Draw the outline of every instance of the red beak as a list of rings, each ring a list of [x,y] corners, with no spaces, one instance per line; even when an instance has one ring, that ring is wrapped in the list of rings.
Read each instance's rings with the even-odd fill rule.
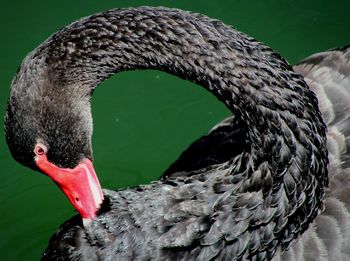
[[[101,187],[93,167],[91,160],[87,159],[80,162],[74,169],[64,168],[60,168],[48,161],[47,156],[44,154],[36,156],[36,163],[40,170],[52,178],[68,198],[77,211],[79,212],[83,219],[87,219],[89,220],[94,219],[99,208],[104,198]]]

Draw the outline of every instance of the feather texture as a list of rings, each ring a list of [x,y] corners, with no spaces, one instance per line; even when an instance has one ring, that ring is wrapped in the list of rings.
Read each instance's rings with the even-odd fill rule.
[[[207,136],[196,142],[189,150],[204,149],[197,155],[186,152],[169,169],[159,182],[118,191],[104,191],[106,199],[96,219],[83,227],[79,218],[74,218],[65,223],[51,239],[49,247],[43,255],[43,260],[246,260],[268,260],[286,257],[295,258],[313,256],[337,258],[346,253],[347,230],[340,230],[348,220],[346,214],[331,214],[336,205],[347,210],[346,191],[337,187],[324,198],[328,181],[327,170],[332,171],[330,188],[336,183],[342,183],[345,175],[347,128],[343,112],[348,104],[343,89],[339,87],[334,94],[328,95],[329,88],[313,84],[322,70],[326,70],[327,58],[314,58],[304,61],[299,68],[315,92],[325,92],[325,97],[319,98],[321,113],[318,107],[317,99],[304,80],[283,58],[268,47],[222,23],[202,15],[174,9],[142,7],[105,11],[77,21],[61,29],[26,57],[12,84],[5,122],[6,137],[11,152],[19,162],[33,168],[33,145],[38,139],[47,144],[49,161],[60,167],[74,167],[83,158],[92,157],[91,143],[92,123],[90,112],[90,97],[98,84],[113,74],[124,70],[143,69],[158,69],[195,82],[210,91],[232,111],[234,117],[220,124]],[[321,231],[322,226],[337,227],[332,235]],[[325,79],[336,86],[339,78],[330,76]],[[341,59],[348,54],[345,47],[337,53]],[[329,127],[327,145],[326,130],[321,111]],[[325,205],[327,210],[315,220]],[[343,98],[341,107],[334,100]],[[340,66],[338,72],[347,71]],[[330,162],[328,170],[328,149]]]
[[[327,136],[327,146],[329,153],[329,186],[326,192],[325,201],[325,208],[315,220],[309,229],[303,234],[301,238],[292,244],[291,248],[283,253],[277,253],[273,260],[289,261],[330,260],[350,260],[350,171],[349,167],[350,161],[349,154],[350,142],[350,46],[344,47],[312,55],[293,67],[295,71],[303,75],[311,90],[316,94],[323,117],[328,127]],[[164,174],[162,178],[181,175],[188,175],[187,171],[193,169],[193,164],[198,164],[202,167],[227,161],[236,155],[236,151],[225,149],[233,147],[243,151],[245,144],[242,140],[242,133],[241,126],[235,117],[231,116],[218,124],[206,135],[194,142]]]

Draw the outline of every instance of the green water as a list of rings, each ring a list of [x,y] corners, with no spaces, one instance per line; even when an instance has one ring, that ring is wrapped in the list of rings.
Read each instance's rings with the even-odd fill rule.
[[[310,54],[320,51],[350,43],[350,1],[264,0],[191,1],[187,0],[170,1],[85,1],[81,0],[41,1],[9,1],[1,0],[0,9],[0,114],[4,113],[11,80],[17,68],[26,54],[62,26],[83,16],[108,8],[146,5],[175,7],[200,12],[224,21],[268,44],[293,63]],[[104,188],[119,188],[148,182],[157,178],[163,171],[191,141],[203,134],[214,124],[229,114],[226,108],[207,92],[196,86],[172,76],[155,71],[121,73],[104,82],[93,97],[94,133],[93,139],[95,160],[95,167]],[[50,236],[62,222],[74,215],[74,211],[60,190],[46,177],[22,167],[11,158],[2,134],[0,134],[0,260],[38,260],[47,243]]]

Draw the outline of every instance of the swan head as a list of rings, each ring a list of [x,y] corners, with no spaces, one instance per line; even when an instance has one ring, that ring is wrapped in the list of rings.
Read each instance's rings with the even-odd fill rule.
[[[92,164],[93,159],[91,142],[92,130],[92,121],[89,97],[79,92],[79,88],[62,91],[62,87],[55,84],[47,77],[40,77],[40,81],[35,79],[35,74],[28,76],[28,71],[37,72],[37,68],[29,68],[26,60],[12,83],[5,119],[5,128],[6,138],[11,154],[18,162],[50,177],[61,189],[84,220],[93,220],[103,200],[103,193]]]

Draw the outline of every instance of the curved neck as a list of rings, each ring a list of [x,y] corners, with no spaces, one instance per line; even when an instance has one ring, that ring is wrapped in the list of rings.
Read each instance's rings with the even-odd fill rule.
[[[311,126],[310,120],[322,122],[315,97],[308,89],[305,83],[281,57],[265,46],[218,21],[199,15],[171,9],[155,9],[145,8],[113,10],[92,16],[74,23],[55,34],[37,50],[45,54],[50,73],[60,86],[79,86],[76,91],[91,93],[98,84],[112,74],[123,70],[146,69],[158,69],[195,82],[209,90],[248,126],[250,141],[262,158],[271,153],[271,146],[277,144],[282,148],[285,143],[293,151],[293,143],[301,136],[299,142],[314,142],[308,138],[310,129],[324,139],[324,126]],[[280,140],[276,137],[285,135],[289,136]],[[286,159],[281,159],[284,166]],[[281,129],[287,132],[282,134]]]
[[[264,45],[216,20],[212,20],[204,16],[173,9],[141,7],[133,9],[116,9],[100,13],[75,22],[56,33],[30,54],[20,70],[27,77],[34,77],[39,84],[43,82],[50,92],[60,92],[59,98],[74,99],[75,104],[78,97],[83,105],[97,85],[112,74],[125,70],[146,69],[158,69],[192,81],[206,88],[227,106],[248,128],[247,134],[253,155],[252,168],[256,169],[262,162],[269,162],[275,175],[284,172],[287,166],[297,159],[301,170],[309,168],[314,157],[323,158],[326,154],[325,129],[314,94],[310,92],[305,82],[280,56]],[[318,175],[318,166],[312,166],[316,168],[314,173],[321,184],[326,182],[325,171]],[[35,66],[40,67],[42,71],[34,70]],[[26,75],[26,71],[30,71],[32,76]]]
[[[288,221],[293,231],[287,230],[284,241],[287,246],[292,238],[287,232],[297,234],[306,229],[308,225],[301,225],[299,221],[311,222],[322,203],[323,187],[327,182],[327,159],[325,129],[315,96],[308,88],[304,81],[282,58],[267,47],[216,20],[212,20],[201,15],[170,9],[140,7],[133,9],[118,9],[104,12],[78,21],[60,30],[35,50],[22,65],[21,71],[14,83],[24,76],[27,88],[36,88],[36,91],[57,98],[58,103],[62,97],[77,104],[74,108],[89,106],[88,100],[95,87],[110,75],[124,70],[147,69],[158,69],[192,81],[206,88],[220,100],[246,125],[248,141],[251,145],[245,173],[247,181],[241,190],[252,191],[262,189],[264,198],[274,203],[279,195],[283,194],[292,206],[283,206]],[[310,208],[308,216],[303,214],[306,208]],[[293,206],[299,210],[291,213]],[[68,113],[62,113],[63,118]],[[81,119],[77,113],[76,118]],[[292,220],[293,215],[298,216]]]

